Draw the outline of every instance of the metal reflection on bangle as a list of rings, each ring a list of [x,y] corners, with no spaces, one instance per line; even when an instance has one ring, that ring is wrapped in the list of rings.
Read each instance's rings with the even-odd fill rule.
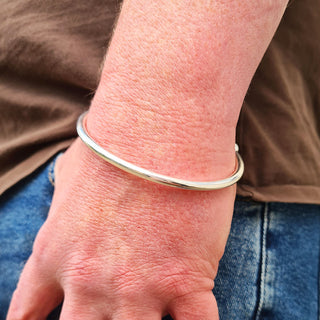
[[[233,174],[225,179],[213,181],[190,181],[176,178],[164,175],[154,172],[148,170],[135,165],[120,158],[109,152],[100,146],[88,133],[85,124],[85,118],[87,111],[79,116],[77,123],[77,132],[82,141],[93,151],[102,158],[113,165],[125,171],[134,175],[150,181],[172,187],[191,190],[207,191],[220,189],[228,187],[236,183],[242,177],[244,170],[244,164],[239,152],[238,144],[235,145],[235,151],[237,162],[237,166]]]

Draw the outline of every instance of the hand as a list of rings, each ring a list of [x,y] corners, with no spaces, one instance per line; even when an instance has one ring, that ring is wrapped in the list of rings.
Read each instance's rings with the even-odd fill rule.
[[[235,187],[209,192],[200,192],[175,189],[149,182],[126,173],[103,161],[77,140],[65,154],[58,160],[56,167],[56,188],[48,219],[41,229],[35,241],[33,252],[24,269],[13,297],[7,319],[44,319],[64,299],[60,320],[77,319],[159,319],[169,312],[173,318],[178,320],[199,319],[219,319],[216,301],[211,291],[218,268],[218,263],[223,253],[230,227],[235,191]]]

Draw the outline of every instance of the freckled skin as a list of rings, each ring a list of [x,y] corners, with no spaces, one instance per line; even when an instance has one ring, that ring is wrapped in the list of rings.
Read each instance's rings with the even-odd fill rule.
[[[78,139],[58,161],[55,169],[56,187],[48,219],[38,234],[32,255],[26,265],[11,304],[8,319],[45,319],[48,313],[65,298],[61,319],[161,319],[161,315],[170,313],[176,320],[219,319],[217,305],[211,291],[230,228],[236,186],[217,191],[201,192],[175,189],[152,183],[126,173],[103,161]],[[157,172],[191,180],[212,180],[226,177],[234,170],[235,160],[234,150],[236,121],[245,94],[255,70],[279,22],[287,1],[216,1],[212,0],[168,1],[126,0],[105,61],[100,83],[88,116],[88,131],[106,149],[131,162]]]
[[[153,2],[147,5],[142,1],[128,1],[123,7],[117,30],[108,51],[100,84],[92,104],[88,122],[88,129],[93,136],[110,151],[141,166],[170,175],[197,180],[226,178],[234,167],[234,139],[236,123],[241,105],[253,74],[270,40],[283,10],[284,5],[279,2],[275,2],[273,11],[268,14],[270,1],[263,1],[256,4],[251,1],[208,1],[196,3],[190,0],[187,5],[195,9],[190,11],[178,1],[168,2],[163,1]],[[219,166],[222,162],[226,165],[223,169]],[[158,12],[152,15],[145,12]],[[193,152],[196,145],[198,152]]]

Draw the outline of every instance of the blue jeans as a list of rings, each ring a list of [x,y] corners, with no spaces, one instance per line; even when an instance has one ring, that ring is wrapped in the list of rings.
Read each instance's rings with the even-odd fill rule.
[[[304,204],[266,203],[249,202],[238,198],[235,203],[235,210],[232,226],[225,253],[220,263],[219,271],[215,283],[214,293],[218,303],[221,320],[247,319],[294,320],[319,320],[319,278],[320,206]],[[39,229],[46,219],[51,202],[53,191],[53,171],[56,157],[33,174],[16,185],[0,197],[0,320],[5,319],[11,295],[14,290],[24,264],[31,252],[34,239]],[[59,319],[57,315],[52,315],[50,319]]]

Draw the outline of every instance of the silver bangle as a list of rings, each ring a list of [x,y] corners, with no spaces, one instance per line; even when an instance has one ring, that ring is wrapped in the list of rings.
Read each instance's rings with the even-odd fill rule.
[[[237,167],[233,174],[229,177],[221,180],[204,182],[200,181],[189,181],[175,178],[159,174],[137,166],[118,157],[110,153],[104,149],[92,139],[85,128],[84,119],[87,113],[87,111],[79,116],[77,123],[77,132],[82,141],[93,151],[102,158],[113,165],[127,172],[147,180],[172,187],[193,190],[205,191],[221,189],[228,187],[234,184],[242,177],[244,170],[244,163],[239,153],[237,143],[235,146],[235,150],[237,161]]]

